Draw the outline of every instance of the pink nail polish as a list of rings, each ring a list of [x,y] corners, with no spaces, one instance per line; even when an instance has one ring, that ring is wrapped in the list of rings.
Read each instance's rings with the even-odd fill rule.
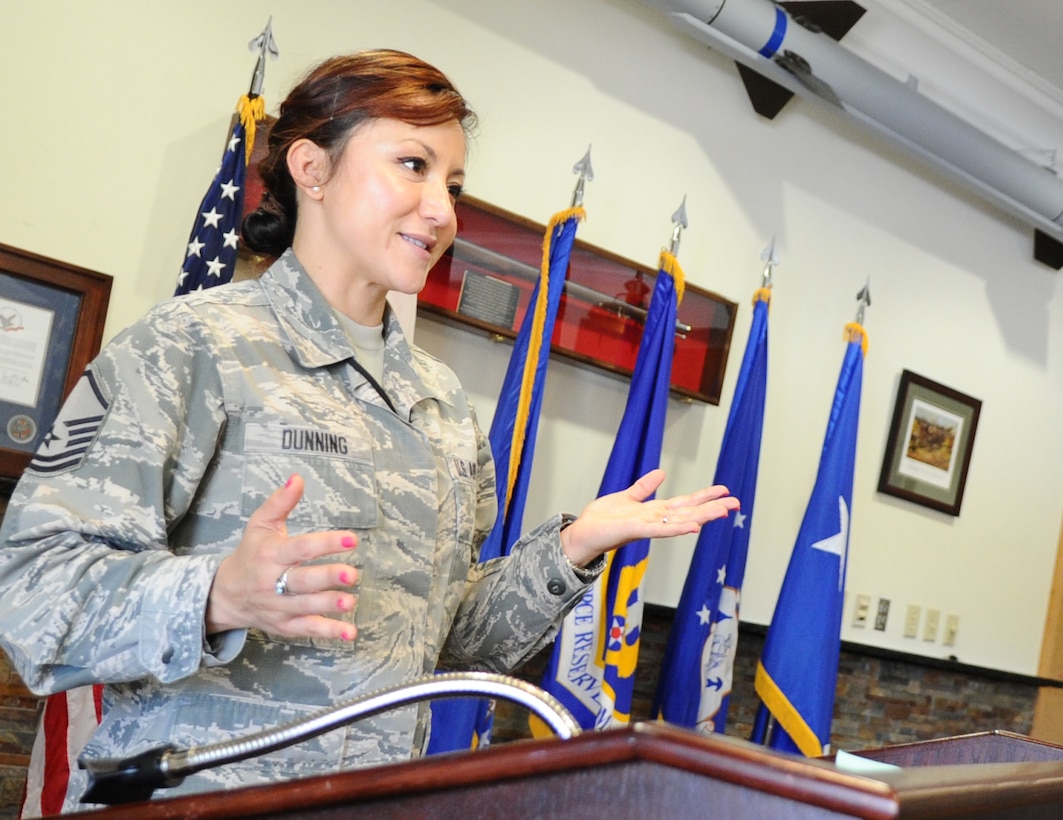
[[[346,572],[342,572],[340,576],[340,580],[342,584],[347,585],[351,583],[349,574]]]
[[[351,536],[345,536],[342,541],[342,546],[348,549],[353,548],[356,544],[356,539]]]
[[[293,475],[291,476],[290,476],[285,485],[285,488],[290,488],[294,480],[295,476]]]

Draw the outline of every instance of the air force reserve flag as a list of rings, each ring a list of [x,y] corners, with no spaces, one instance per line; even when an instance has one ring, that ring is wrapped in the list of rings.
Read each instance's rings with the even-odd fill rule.
[[[731,690],[733,664],[738,642],[739,605],[753,516],[767,383],[768,318],[771,290],[762,287],[754,294],[753,319],[726,427],[713,483],[727,486],[743,505],[724,519],[706,524],[701,530],[676,612],[664,657],[654,712],[666,721],[707,733],[724,731]]]
[[[840,647],[840,633],[849,533],[863,363],[867,342],[863,327],[854,323],[847,326],[848,343],[832,407],[816,481],[795,544],[755,676],[755,688],[762,702],[754,725],[753,740],[784,751],[799,752],[809,757],[828,754]],[[776,725],[767,733],[769,713]]]
[[[610,556],[608,567],[565,619],[544,677],[543,687],[559,698],[585,730],[629,723],[641,628],[643,604],[640,586],[648,560],[649,540],[645,539],[624,545]],[[672,365],[677,305],[682,296],[683,274],[674,256],[665,250],[660,265],[633,374],[626,407],[598,496],[624,490],[642,475],[659,466]],[[533,734],[540,735],[542,730],[533,722]]]

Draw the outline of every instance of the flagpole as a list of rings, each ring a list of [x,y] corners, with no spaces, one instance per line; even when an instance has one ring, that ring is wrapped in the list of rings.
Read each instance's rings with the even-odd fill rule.
[[[865,283],[864,287],[859,291],[856,298],[858,302],[858,307],[855,322],[862,326],[864,323],[865,308],[871,306],[871,300],[869,286],[869,277]]]
[[[576,609],[566,615],[543,676],[543,687],[561,700],[585,730],[629,723],[641,635],[643,603],[641,585],[648,559],[649,539],[645,538],[625,544],[609,555],[604,571],[584,593]],[[678,262],[668,248],[662,248],[656,279],[623,414],[598,492],[598,497],[626,489],[640,476],[660,465],[674,349],[674,324],[685,280]],[[677,250],[682,228],[686,226],[685,208],[681,205],[673,216],[672,249]],[[532,724],[532,736],[542,737],[542,728]]]
[[[584,216],[582,204],[586,181],[594,181],[590,145],[584,155],[573,167],[573,173],[578,175],[573,194],[571,207],[554,215],[547,226],[539,277],[519,335],[530,332],[520,380],[522,400],[519,404],[512,429],[505,493],[499,492],[499,515],[505,540],[499,545],[500,554],[506,554],[522,527],[523,499],[526,486],[520,491],[520,504],[512,505],[515,484],[523,464],[526,477],[533,452],[550,343],[562,293],[566,285],[568,262],[577,224]],[[514,356],[519,353],[519,345],[514,345]],[[526,440],[531,444],[525,454]],[[511,509],[516,509],[516,514],[510,517]]]
[[[515,341],[488,436],[495,461],[498,511],[495,523],[481,546],[479,557],[481,563],[506,555],[522,534],[524,506],[530,479],[552,335],[566,281],[567,270],[578,224],[584,216],[582,205],[586,182],[594,180],[590,146],[572,169],[577,176],[571,207],[554,215],[546,226],[540,267],[535,273],[535,283],[530,302]],[[432,702],[432,728],[427,753],[432,754],[469,749],[489,744],[493,718],[493,700],[478,698]]]
[[[686,208],[686,195],[684,195],[679,207],[672,215],[673,229],[670,245],[670,253],[674,256],[678,255],[682,230],[688,227]]]
[[[279,50],[272,34],[272,16],[270,16],[265,27],[262,32],[248,43],[248,49],[253,52],[257,49],[259,53],[251,80],[248,96],[253,99],[261,95],[264,82],[265,64],[267,54],[275,61],[279,56]]]
[[[265,101],[261,94],[264,79],[266,54],[275,60],[280,54],[271,31],[271,17],[262,32],[248,43],[249,50],[258,54],[248,93],[241,96],[228,130],[229,138],[219,167],[198,208],[174,293],[176,296],[230,282],[235,274],[240,254],[240,227],[243,215],[247,177],[256,136],[257,123],[265,118]]]
[[[774,266],[779,264],[779,260],[775,248],[775,238],[773,237],[770,243],[762,252],[761,259],[765,261],[765,266],[762,275],[762,288],[769,289],[773,286],[773,272]]]
[[[651,713],[666,721],[704,733],[724,733],[733,689],[734,661],[738,646],[741,599],[750,535],[756,518],[755,503],[767,387],[768,319],[774,265],[778,264],[773,242],[759,255],[766,263],[752,298],[752,320],[727,420],[712,483],[726,486],[742,503],[741,511],[702,528],[692,555],[661,666],[659,681]]]
[[[585,185],[586,182],[594,181],[594,174],[591,159],[591,145],[588,145],[588,149],[581,159],[573,166],[573,173],[578,174],[578,179],[573,194],[571,205],[572,209],[582,207]]]
[[[820,465],[756,670],[755,689],[761,700],[750,740],[779,749],[816,757],[829,752],[840,643],[841,609],[849,542],[852,493],[863,362],[869,344],[862,320],[871,298],[868,282],[858,293],[856,320],[845,325],[846,350],[828,424]],[[831,579],[834,559],[838,562],[836,589]],[[798,636],[802,642],[800,658],[792,649]],[[799,615],[802,619],[800,629],[793,627]],[[824,577],[832,582],[825,586]]]
[[[754,720],[751,736],[752,741],[761,745],[767,745],[771,733],[774,728],[775,721],[772,715],[763,702],[761,702]]]

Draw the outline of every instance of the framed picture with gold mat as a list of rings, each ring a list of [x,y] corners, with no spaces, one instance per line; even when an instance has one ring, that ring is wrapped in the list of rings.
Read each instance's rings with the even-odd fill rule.
[[[966,483],[982,401],[905,369],[901,374],[878,490],[954,516],[958,516]]]

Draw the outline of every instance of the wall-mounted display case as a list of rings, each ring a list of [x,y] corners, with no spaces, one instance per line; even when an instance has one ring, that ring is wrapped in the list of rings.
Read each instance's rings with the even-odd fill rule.
[[[545,226],[465,195],[457,204],[459,227],[456,241],[430,272],[427,283],[419,298],[419,310],[487,333],[515,338],[528,308],[541,263]],[[635,364],[648,304],[658,270],[616,256],[577,239],[571,254],[569,269],[552,341],[554,354],[629,377]],[[717,405],[720,397],[737,307],[736,303],[687,283],[678,309],[671,389],[678,396]]]

